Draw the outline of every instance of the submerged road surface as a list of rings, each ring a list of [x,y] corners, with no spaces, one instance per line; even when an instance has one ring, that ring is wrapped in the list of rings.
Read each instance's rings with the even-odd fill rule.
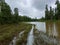
[[[32,26],[32,28],[29,34],[28,33],[27,45],[33,45],[34,41],[34,35],[33,34],[34,26]]]

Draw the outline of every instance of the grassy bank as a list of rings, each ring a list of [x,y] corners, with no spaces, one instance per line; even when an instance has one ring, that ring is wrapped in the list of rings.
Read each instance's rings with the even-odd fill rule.
[[[26,28],[25,27],[25,31],[22,37],[17,41],[16,45],[26,45],[27,41],[28,34],[30,31],[32,27],[31,25],[29,26]]]
[[[31,27],[32,26],[27,24],[21,23],[19,24],[10,24],[0,25],[0,45],[9,45],[10,41],[14,38],[13,37],[18,35],[18,33],[21,33],[19,32],[25,30],[29,30]],[[27,32],[28,31],[26,31],[26,32]]]

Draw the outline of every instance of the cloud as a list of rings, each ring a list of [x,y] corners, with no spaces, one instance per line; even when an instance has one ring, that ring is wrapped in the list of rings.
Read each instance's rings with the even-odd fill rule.
[[[54,8],[55,8],[55,4],[54,6],[55,0],[5,0],[10,6],[12,10],[13,11],[16,6],[19,10],[19,14],[21,15],[28,16],[33,18],[38,17],[36,18],[41,18],[43,16],[44,18],[45,14],[44,12],[45,8],[45,5],[48,4],[48,5],[53,7]]]
[[[33,0],[33,7],[37,8],[38,10],[43,11],[45,8],[46,4],[48,4],[50,6],[56,2],[54,1],[56,0]],[[54,6],[55,5],[53,5],[53,6]]]

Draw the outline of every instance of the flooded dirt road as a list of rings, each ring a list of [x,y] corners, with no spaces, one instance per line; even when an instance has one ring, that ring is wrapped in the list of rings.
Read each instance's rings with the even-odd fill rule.
[[[26,40],[27,38],[27,40],[26,44],[22,44],[25,45],[60,45],[60,22],[25,22],[29,24],[33,24],[32,27],[32,28],[28,34]],[[13,45],[17,45],[16,44],[16,41],[20,39],[19,38],[22,38],[21,37],[24,32],[23,30],[21,33],[20,31],[18,38],[16,38],[18,37],[14,37],[11,43],[8,45],[12,45],[12,43],[13,41]]]
[[[34,31],[34,44],[33,45],[60,45],[60,22],[27,22],[31,24],[35,24],[35,28],[36,30]],[[35,31],[37,31],[35,32]]]
[[[32,26],[32,28],[28,35],[27,44],[28,45],[33,45],[34,41],[34,35],[33,34],[34,26]]]

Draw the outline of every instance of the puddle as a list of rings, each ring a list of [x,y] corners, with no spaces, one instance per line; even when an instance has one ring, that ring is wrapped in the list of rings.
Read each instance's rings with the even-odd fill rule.
[[[28,33],[27,45],[33,45],[34,39],[33,32],[34,26],[32,26],[32,28],[29,34]]]

